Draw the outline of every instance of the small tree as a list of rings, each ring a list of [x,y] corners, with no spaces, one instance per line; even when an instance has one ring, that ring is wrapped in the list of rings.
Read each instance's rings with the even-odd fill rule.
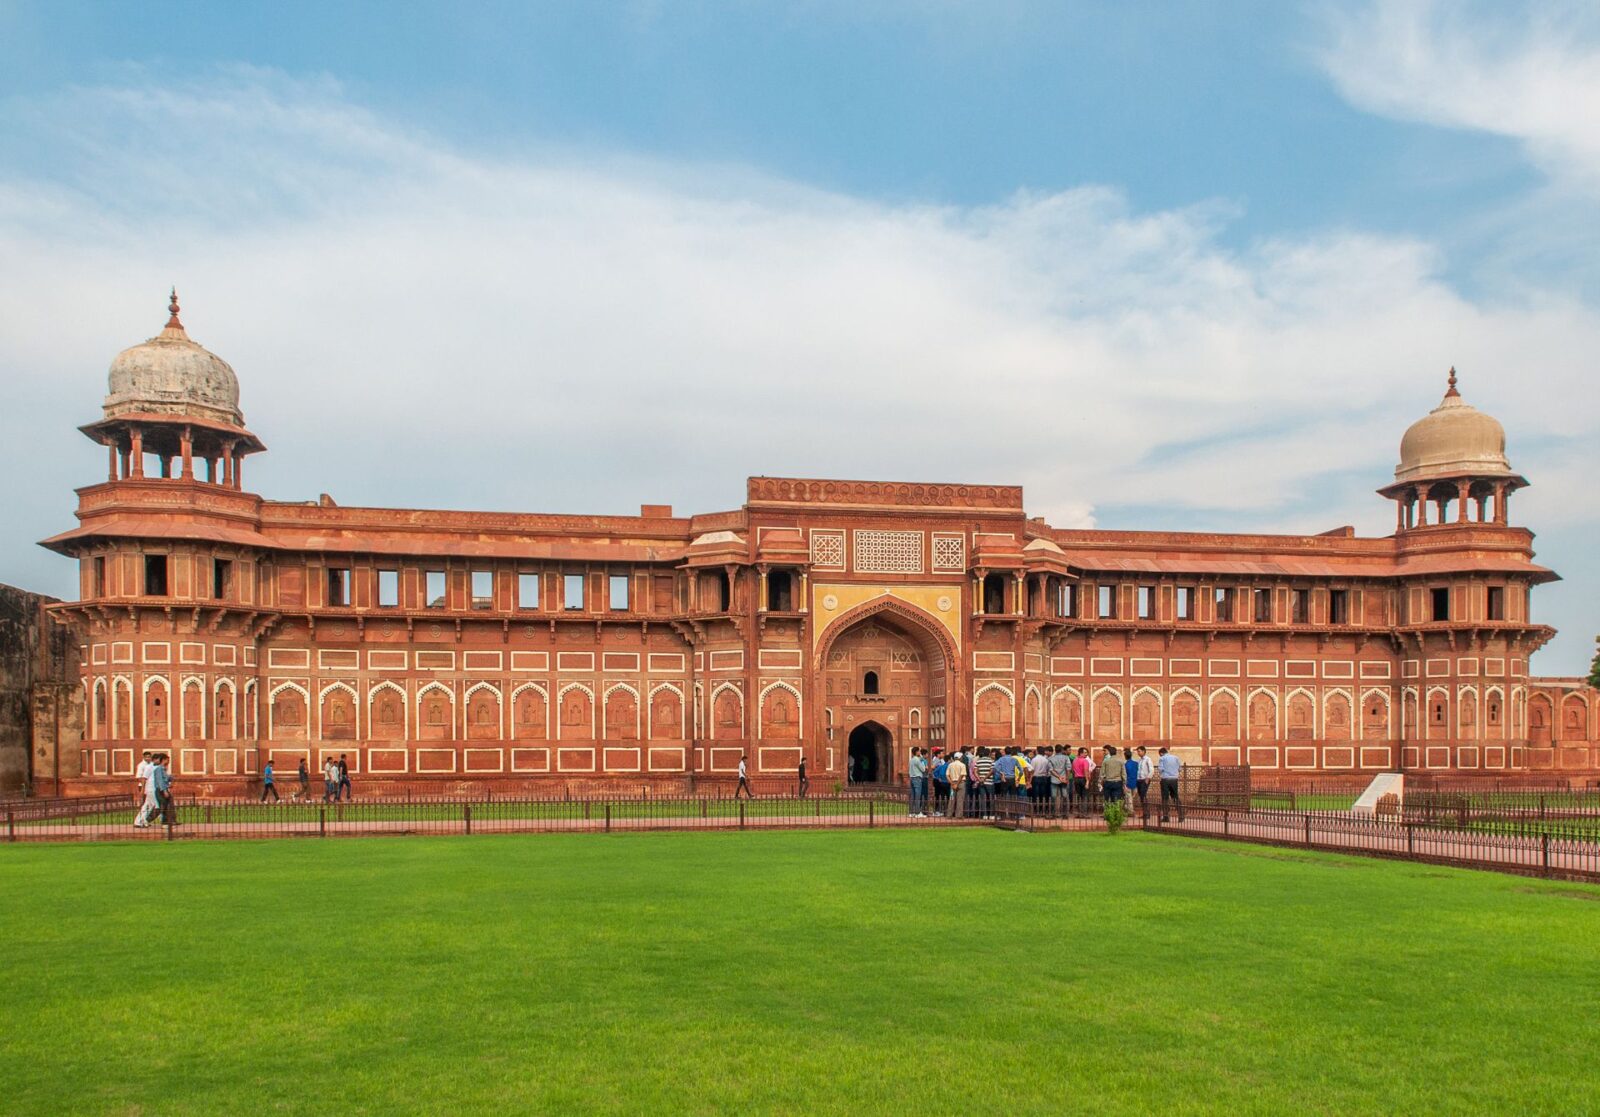
[[[1127,817],[1126,809],[1120,801],[1112,800],[1105,804],[1103,814],[1109,833],[1115,835],[1123,825]]]
[[[1600,636],[1597,636],[1597,652],[1591,663],[1591,667],[1587,679],[1588,685],[1593,688],[1600,689]]]

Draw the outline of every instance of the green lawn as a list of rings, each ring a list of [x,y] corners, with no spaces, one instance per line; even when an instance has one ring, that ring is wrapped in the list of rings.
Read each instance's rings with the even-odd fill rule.
[[[1034,834],[976,830],[721,833],[0,846],[0,1068],[0,1112],[17,1113],[928,1112],[1109,1113],[1590,1112],[1599,1097],[1600,888],[1156,835]]]

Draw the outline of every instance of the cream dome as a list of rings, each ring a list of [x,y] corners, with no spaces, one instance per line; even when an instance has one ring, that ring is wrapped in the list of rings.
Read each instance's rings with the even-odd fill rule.
[[[1401,440],[1400,461],[1395,470],[1396,483],[1444,477],[1479,476],[1511,476],[1512,471],[1505,453],[1505,431],[1497,420],[1466,403],[1457,391],[1455,371],[1452,367],[1449,377],[1449,387],[1440,405],[1408,428]]]
[[[169,306],[169,321],[159,335],[119,353],[110,365],[104,411],[106,419],[134,414],[190,417],[240,427],[244,425],[239,406],[239,387],[235,373],[225,361],[190,339],[179,321],[177,297],[174,290]]]

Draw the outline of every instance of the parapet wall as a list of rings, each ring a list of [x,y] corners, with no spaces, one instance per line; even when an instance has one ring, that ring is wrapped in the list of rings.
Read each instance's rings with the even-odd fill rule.
[[[83,710],[76,643],[71,630],[52,621],[44,609],[56,600],[0,583],[0,795],[16,795],[31,787],[36,793],[49,793],[59,764],[62,777],[78,776]]]

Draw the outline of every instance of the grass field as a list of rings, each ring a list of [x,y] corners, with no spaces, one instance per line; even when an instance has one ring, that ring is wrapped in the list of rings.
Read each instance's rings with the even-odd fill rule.
[[[1,1111],[9,1113],[935,1112],[1108,1113],[1591,1112],[1600,1096],[1600,1016],[1593,1007],[1600,955],[1600,889],[1404,864],[1138,834],[1033,835],[979,829],[936,832],[867,831],[392,839],[0,847]]]

